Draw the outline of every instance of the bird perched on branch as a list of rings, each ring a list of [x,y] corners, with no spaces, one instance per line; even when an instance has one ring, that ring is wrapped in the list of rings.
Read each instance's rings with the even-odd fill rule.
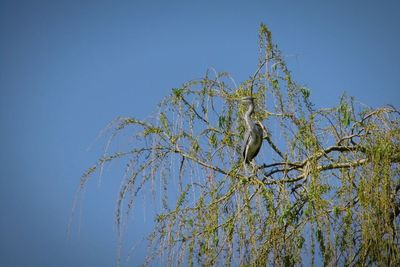
[[[251,116],[254,112],[254,97],[245,97],[241,99],[242,104],[248,104],[248,109],[244,115],[244,119],[246,123],[247,130],[245,134],[244,144],[243,151],[243,156],[245,163],[249,164],[255,158],[259,152],[262,145],[263,139],[263,129],[260,122],[256,122],[252,121]]]

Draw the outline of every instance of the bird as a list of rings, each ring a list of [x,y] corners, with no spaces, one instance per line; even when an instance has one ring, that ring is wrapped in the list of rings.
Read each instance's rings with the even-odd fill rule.
[[[241,100],[242,103],[248,105],[248,108],[244,115],[244,119],[246,124],[247,129],[245,135],[244,140],[243,153],[243,157],[246,164],[250,164],[252,160],[256,157],[259,152],[262,145],[263,139],[263,128],[260,122],[254,122],[251,118],[251,116],[254,112],[254,97],[243,97]]]

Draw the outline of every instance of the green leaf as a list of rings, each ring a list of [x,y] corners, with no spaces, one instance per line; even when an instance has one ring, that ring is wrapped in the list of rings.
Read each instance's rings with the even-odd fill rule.
[[[210,136],[209,141],[212,147],[215,148],[216,148],[218,143],[217,138],[215,133],[212,133]]]
[[[279,89],[279,81],[277,79],[273,79],[271,82],[274,89]]]
[[[182,97],[184,89],[182,88],[173,88],[172,90],[175,98],[176,97],[178,99],[180,99]]]
[[[191,146],[192,146],[193,151],[197,153],[200,149],[200,146],[197,140],[195,138],[192,142]]]
[[[301,93],[304,99],[308,99],[310,95],[310,91],[309,89],[305,87],[301,87],[300,90]]]
[[[226,124],[226,120],[225,116],[220,116],[218,122],[219,129],[220,128],[224,128]]]

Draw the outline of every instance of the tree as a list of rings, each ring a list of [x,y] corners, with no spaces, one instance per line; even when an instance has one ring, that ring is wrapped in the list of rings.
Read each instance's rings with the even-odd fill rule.
[[[110,161],[125,159],[128,163],[127,174],[122,183],[117,203],[115,220],[119,230],[124,219],[128,217],[139,192],[156,184],[160,185],[160,190],[153,189],[154,196],[162,199],[162,206],[155,220],[155,229],[149,237],[149,253],[145,264],[162,257],[172,265],[264,265],[268,264],[291,266],[307,261],[322,260],[325,265],[367,265],[371,264],[395,266],[400,264],[399,214],[400,208],[400,143],[399,112],[392,105],[374,109],[357,105],[350,96],[343,95],[337,107],[317,109],[310,100],[310,90],[294,82],[280,51],[272,41],[271,33],[265,25],[261,25],[259,31],[260,56],[256,73],[238,86],[232,86],[229,74],[208,71],[203,79],[188,82],[177,88],[159,104],[157,115],[146,121],[133,118],[120,118],[115,123],[114,137],[124,131],[135,131],[135,143],[125,151],[120,151],[103,157],[82,176],[80,187],[84,188],[92,173]],[[245,127],[242,119],[245,108],[236,100],[249,95],[255,97],[256,107],[255,119],[261,121],[265,127],[263,151],[256,159],[257,165],[245,167],[240,153]]]

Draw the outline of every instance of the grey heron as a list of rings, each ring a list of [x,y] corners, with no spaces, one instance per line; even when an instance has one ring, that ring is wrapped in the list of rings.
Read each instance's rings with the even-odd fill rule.
[[[243,149],[243,156],[245,163],[249,164],[255,158],[259,152],[262,145],[263,139],[263,129],[259,122],[254,122],[251,118],[251,116],[254,112],[254,97],[245,97],[241,99],[241,102],[248,105],[248,109],[245,113],[244,118],[246,124],[247,130],[245,134],[244,144]]]

